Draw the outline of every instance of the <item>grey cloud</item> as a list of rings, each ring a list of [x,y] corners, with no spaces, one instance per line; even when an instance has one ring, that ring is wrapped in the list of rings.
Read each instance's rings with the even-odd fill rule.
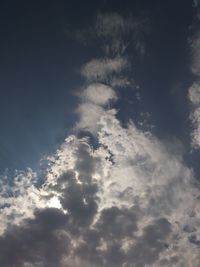
[[[193,244],[199,247],[200,247],[200,239],[199,241],[195,235],[193,235],[189,237],[189,241]]]
[[[85,138],[79,139],[71,136],[67,138],[65,142],[52,159],[51,167],[48,171],[49,176],[42,189],[46,194],[46,200],[51,199],[54,194],[59,200],[63,209],[48,208],[36,210],[33,218],[24,220],[20,225],[8,228],[0,239],[0,265],[7,267],[33,267],[59,267],[102,266],[109,267],[120,266],[131,267],[162,266],[161,264],[168,266],[177,259],[174,254],[178,257],[182,251],[177,249],[176,253],[171,251],[172,245],[177,243],[181,250],[186,245],[180,240],[184,240],[193,246],[198,247],[198,230],[194,221],[194,232],[185,231],[183,226],[176,229],[175,219],[180,225],[182,220],[186,221],[183,225],[191,224],[193,220],[198,220],[198,214],[191,218],[187,214],[192,204],[192,196],[190,192],[191,186],[189,182],[190,172],[183,166],[178,157],[174,155],[172,160],[167,151],[152,137],[148,137],[132,126],[129,130],[122,127],[113,113],[108,112],[105,116],[106,122],[102,123],[102,127],[106,133],[99,140],[100,144],[95,150],[88,144]],[[114,160],[111,164],[108,158],[107,147],[113,155]],[[151,196],[156,200],[151,204]],[[159,166],[157,174],[155,165]],[[193,259],[194,267],[198,266]],[[109,188],[105,186],[110,183]]]
[[[134,207],[129,209],[123,208],[125,209],[120,209],[116,207],[111,207],[111,208],[103,210],[96,226],[99,231],[100,231],[102,238],[103,238],[108,241],[111,240],[119,240],[128,237],[133,237],[134,233],[137,229],[137,214],[134,210]]]
[[[93,229],[87,231],[83,236],[83,243],[77,248],[76,253],[79,257],[91,262],[95,265],[100,266],[122,266],[126,259],[126,254],[122,248],[123,240],[127,238],[133,238],[134,233],[137,229],[137,216],[133,208],[129,209],[120,209],[116,207],[114,207],[107,209],[103,210],[97,222],[93,227]]]
[[[92,175],[95,171],[96,165],[98,162],[98,158],[92,158],[88,150],[89,146],[85,143],[81,143],[77,148],[74,155],[76,159],[74,170],[70,170],[62,174],[58,179],[56,185],[50,185],[50,189],[55,191],[55,192],[59,193],[59,200],[63,207],[67,211],[70,216],[69,220],[71,227],[79,229],[79,227],[86,226],[91,223],[93,218],[97,212],[97,204],[98,198],[96,195],[98,188],[97,183],[92,179]],[[76,175],[75,170],[77,173]]]
[[[88,144],[81,144],[78,148],[76,152],[77,161],[76,162],[76,171],[77,169],[79,174],[79,178],[83,183],[86,182],[91,182],[92,178],[91,177],[95,170],[95,168],[98,163],[99,159],[97,158],[93,158],[88,150]]]
[[[4,235],[0,237],[0,265],[4,267],[22,267],[29,263],[34,265],[36,267],[50,267],[61,266],[61,260],[62,256],[68,252],[69,238],[61,231],[67,227],[67,217],[62,212],[57,209],[45,209],[41,210],[35,211],[35,218],[25,220],[23,224],[19,226],[12,226],[8,228]]]
[[[62,194],[60,201],[64,209],[66,209],[70,215],[70,220],[72,224],[73,227],[77,227],[77,231],[79,227],[86,226],[91,223],[91,221],[96,213],[97,211],[97,201],[96,203],[97,197],[96,199],[97,185],[95,184],[83,184],[85,185],[78,184],[73,181],[70,181],[72,182],[68,185],[68,189],[67,192]]]
[[[133,209],[123,209],[121,210],[115,207],[113,207],[102,212],[101,217],[92,230],[87,231],[83,237],[83,242],[77,249],[75,253],[76,255],[86,261],[90,262],[96,266],[115,266],[138,267],[143,267],[149,264],[149,267],[157,261],[160,253],[168,249],[167,239],[171,232],[171,224],[164,218],[159,219],[153,223],[144,228],[142,235],[137,237],[135,234],[137,231],[137,225],[139,222],[136,214]]]
[[[156,220],[153,224],[148,225],[144,230],[143,235],[138,238],[135,245],[130,252],[130,257],[131,257],[133,262],[134,262],[132,266],[137,267],[144,267],[144,266],[153,264],[159,257],[159,255],[162,251],[167,249],[167,238],[171,231],[171,226],[167,219],[163,218]]]
[[[199,5],[199,0],[193,0],[194,7],[198,7]]]

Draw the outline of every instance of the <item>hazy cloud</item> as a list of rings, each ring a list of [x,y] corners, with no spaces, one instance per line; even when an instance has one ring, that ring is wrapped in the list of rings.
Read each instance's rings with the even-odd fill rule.
[[[199,0],[193,0],[194,7],[198,7],[199,3]]]
[[[192,38],[190,42],[192,58],[191,61],[192,59],[191,65],[191,69],[192,73],[198,76],[200,76],[200,53],[199,55],[200,47],[200,34],[198,33],[196,33],[193,38]]]
[[[81,70],[81,73],[88,81],[93,82],[103,81],[108,83],[113,81],[112,80],[114,75],[118,74],[128,66],[128,63],[126,59],[122,57],[118,57],[111,59],[107,58],[101,59],[94,59],[84,65]]]
[[[143,57],[146,52],[145,36],[149,35],[150,29],[150,21],[146,18],[135,18],[131,16],[124,17],[116,13],[113,12],[109,13],[98,13],[95,18],[94,25],[90,27],[83,29],[76,34],[76,38],[87,45],[93,43],[97,44],[102,49],[106,56],[111,57],[122,56],[126,52],[128,47],[132,44],[136,52]]]

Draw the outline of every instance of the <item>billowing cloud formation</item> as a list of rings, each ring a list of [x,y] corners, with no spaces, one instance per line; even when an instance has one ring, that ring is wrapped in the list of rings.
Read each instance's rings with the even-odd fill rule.
[[[81,102],[77,109],[77,113],[79,114],[79,121],[77,124],[77,128],[80,129],[80,128],[88,130],[92,132],[93,133],[97,132],[98,127],[98,123],[97,123],[101,117],[104,113],[105,112],[104,107],[107,103],[108,105],[111,100],[113,101],[117,100],[117,97],[115,91],[110,87],[101,83],[92,83],[81,93],[79,95],[81,99]]]
[[[150,133],[138,129],[132,120],[124,127],[117,117],[117,110],[111,107],[112,101],[117,101],[117,94],[113,88],[100,81],[96,82],[92,81],[91,85],[87,84],[79,94],[79,105],[77,109],[79,120],[76,125],[76,134],[68,136],[58,150],[51,156],[47,158],[48,164],[45,181],[41,186],[37,185],[37,175],[30,170],[24,173],[17,174],[11,185],[6,179],[2,180],[2,189],[0,193],[1,209],[0,266],[7,267],[78,267],[82,266],[107,267],[159,267],[164,266],[189,267],[199,267],[200,225],[200,195],[199,184],[194,178],[193,172],[185,164],[179,151],[173,149]],[[116,27],[123,28],[121,24],[115,23]],[[195,93],[191,90],[191,100]],[[105,22],[107,18],[100,17]]]
[[[15,214],[12,224],[7,224],[5,219],[4,234],[0,239],[1,256],[0,261],[1,266],[71,266],[80,266],[82,262],[87,266],[161,266],[190,266],[197,267],[199,262],[199,207],[199,190],[191,172],[183,163],[180,155],[167,150],[166,145],[147,133],[140,132],[131,121],[127,128],[123,128],[115,116],[116,112],[112,110],[106,110],[99,123],[98,139],[99,143],[96,149],[89,143],[87,137],[79,139],[74,136],[69,136],[53,157],[49,158],[49,167],[46,181],[40,189],[35,189],[38,193],[40,201],[35,201],[36,197],[30,194],[29,201],[36,204],[31,208],[35,211],[29,220],[30,215],[27,208],[21,222]],[[49,206],[53,197],[57,199],[63,208],[56,209]],[[20,197],[25,199],[28,192],[24,192]],[[19,196],[16,196],[17,203]]]

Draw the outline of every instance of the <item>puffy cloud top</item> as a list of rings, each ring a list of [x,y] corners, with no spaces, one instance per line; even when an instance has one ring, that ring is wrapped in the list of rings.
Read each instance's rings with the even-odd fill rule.
[[[196,82],[189,88],[189,93],[188,91],[190,101],[196,106],[200,105],[200,84]]]
[[[97,83],[89,85],[84,91],[83,90],[82,96],[85,101],[91,102],[97,105],[102,105],[102,106],[106,104],[111,100],[116,100],[117,98],[115,91],[110,87],[103,84]]]

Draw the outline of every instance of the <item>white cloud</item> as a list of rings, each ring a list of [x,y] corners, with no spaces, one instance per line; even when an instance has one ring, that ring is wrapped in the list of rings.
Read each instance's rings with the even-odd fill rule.
[[[79,116],[79,120],[77,124],[76,125],[76,129],[78,130],[83,129],[88,130],[94,134],[97,133],[99,127],[98,126],[98,122],[104,113],[106,109],[106,105],[112,100],[116,102],[117,98],[115,91],[109,86],[105,85],[101,83],[92,83],[87,87],[80,93],[79,94],[80,99],[81,97],[81,102],[78,107],[76,111],[77,112]]]
[[[89,81],[94,81],[92,82],[99,81],[105,81],[109,82],[110,78],[112,81],[112,75],[118,73],[118,74],[128,66],[128,63],[126,59],[121,57],[115,57],[117,58],[109,59],[111,58],[97,59],[93,59],[89,62],[84,65],[81,70],[81,74]]]
[[[106,85],[99,83],[93,83],[95,84],[91,84],[82,92],[81,96],[83,100],[83,101],[90,102],[97,105],[104,106],[104,105],[109,103],[110,100],[116,100],[117,98],[115,91],[110,87]]]
[[[184,261],[186,266],[198,267],[197,263],[199,255],[196,245],[191,243],[190,239],[192,235],[199,236],[199,227],[200,207],[197,198],[199,194],[199,190],[193,177],[192,171],[184,165],[181,154],[176,151],[172,153],[168,151],[167,146],[149,133],[144,133],[136,128],[134,124],[130,123],[127,128],[123,128],[115,116],[116,110],[105,111],[99,122],[99,129],[98,133],[100,146],[93,151],[88,147],[87,151],[91,162],[95,160],[95,164],[92,173],[92,180],[98,184],[98,211],[95,215],[92,225],[104,240],[104,244],[99,252],[105,253],[108,248],[109,244],[104,237],[104,229],[99,228],[99,221],[102,215],[105,211],[114,212],[113,207],[118,210],[134,210],[137,221],[137,229],[134,230],[134,236],[128,240],[127,237],[121,240],[121,245],[125,250],[127,259],[130,252],[139,247],[143,251],[145,244],[140,242],[149,242],[144,235],[144,231],[161,218],[165,218],[170,224],[171,231],[163,241],[168,248],[163,248],[155,253],[155,261],[151,264],[145,261],[145,256],[142,264],[138,255],[134,255],[135,266],[140,263],[142,266],[162,266],[162,262],[170,262],[165,266],[172,266],[173,257],[177,257],[176,266],[180,266]],[[60,169],[60,161],[56,154],[53,166],[54,171],[50,171],[52,178],[54,177],[53,172],[58,173],[56,169]],[[77,147],[73,146],[72,158],[76,157],[80,159],[80,154],[76,154]],[[150,248],[146,250],[147,258],[152,256]],[[87,261],[86,255],[81,254],[84,261]],[[76,146],[81,141],[75,139]],[[72,146],[64,148],[70,151]],[[77,247],[82,246],[78,240]],[[194,230],[184,230],[189,227]],[[75,164],[73,170],[77,172]],[[65,171],[69,168],[68,164]],[[184,251],[188,253],[183,254]]]
[[[43,206],[44,204],[40,199],[40,193],[38,189],[34,185],[37,181],[37,175],[28,168],[27,172],[20,172],[16,173],[16,175],[13,179],[12,184],[9,183],[9,179],[6,175],[1,177],[0,182],[0,215],[1,213],[0,220],[0,234],[2,234],[9,224],[18,224],[24,219],[33,216],[34,209],[38,206]]]
[[[13,196],[12,202],[15,207],[14,224],[24,211],[27,215],[17,222],[20,227],[21,243],[28,235],[31,239],[30,248],[33,252],[39,243],[46,247],[46,241],[40,242],[40,227],[48,230],[51,237],[53,231],[56,244],[63,244],[67,241],[67,250],[54,251],[59,257],[54,258],[55,264],[64,267],[66,262],[71,262],[71,267],[76,263],[85,262],[87,266],[103,266],[134,266],[183,266],[198,267],[199,252],[197,248],[200,232],[199,222],[200,216],[200,207],[198,197],[200,193],[192,172],[184,163],[180,151],[169,151],[164,143],[149,133],[145,133],[140,130],[131,121],[125,129],[116,117],[116,110],[105,110],[100,118],[93,123],[98,125],[98,139],[99,145],[95,149],[89,145],[87,138],[79,139],[73,135],[66,138],[63,144],[49,160],[45,184],[38,190],[32,184],[26,181],[26,175],[22,183],[14,185],[13,192],[19,192]],[[26,256],[16,248],[21,258],[17,261],[38,266],[33,257]],[[10,237],[14,247],[16,238],[12,241],[12,233],[5,231],[4,239],[0,239],[0,245],[7,246],[6,240]],[[115,262],[116,253],[112,252],[114,250],[120,253],[119,262]],[[60,212],[53,209],[48,210],[51,204],[59,208]],[[8,261],[5,255],[0,257],[0,263]],[[25,228],[23,222],[26,217],[31,217]],[[48,258],[42,258],[41,265],[48,266],[44,263]],[[37,208],[41,211],[33,216],[33,211]],[[44,224],[48,223],[53,220],[49,227],[44,228]],[[6,218],[6,214],[2,213],[2,221]],[[18,236],[18,230],[16,230],[14,236]],[[49,215],[51,220],[45,219]],[[6,197],[2,194],[2,200]],[[23,229],[26,235],[22,235]],[[18,266],[25,266],[19,263]]]
[[[91,103],[83,103],[77,108],[77,112],[79,115],[79,121],[76,125],[76,128],[79,129],[84,129],[89,130],[93,133],[95,133],[97,130],[97,123],[104,112],[104,108],[101,107],[101,106]]]
[[[200,84],[196,82],[194,82],[192,86],[189,89],[188,94],[189,98],[193,105],[198,106],[200,105]]]
[[[194,130],[193,128],[193,130],[191,134],[192,142],[192,147],[196,149],[198,149],[200,146],[200,107],[196,108],[195,109],[190,115],[190,118],[192,122]]]

